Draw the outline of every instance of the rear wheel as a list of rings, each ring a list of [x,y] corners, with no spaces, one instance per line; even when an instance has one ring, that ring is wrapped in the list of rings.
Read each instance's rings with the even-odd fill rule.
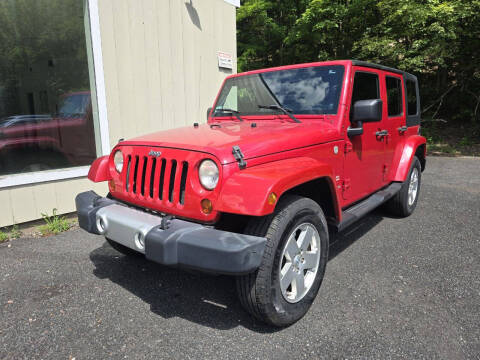
[[[260,218],[254,218],[247,226],[246,233],[266,237],[267,242],[262,262],[258,270],[253,273],[237,278],[237,291],[243,307],[258,319],[275,326],[287,326],[297,321],[305,315],[315,298],[322,282],[328,257],[328,234],[326,221],[322,210],[318,204],[310,199],[297,196],[287,196],[280,201],[274,214]]]
[[[105,238],[106,240],[112,248],[113,248],[124,255],[128,256],[137,257],[142,256],[142,254],[141,253],[127,247],[112,240],[108,238]]]
[[[418,158],[414,157],[407,179],[403,184],[402,187],[398,193],[386,203],[387,210],[394,215],[402,217],[406,217],[412,214],[416,207],[418,200],[421,182],[421,165]]]

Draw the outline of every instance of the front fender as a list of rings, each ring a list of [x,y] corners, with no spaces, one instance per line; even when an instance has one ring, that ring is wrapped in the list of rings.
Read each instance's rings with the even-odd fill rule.
[[[108,163],[109,161],[109,156],[107,155],[96,159],[92,164],[89,170],[88,177],[91,181],[96,182],[100,182],[107,181],[111,179],[111,175],[110,175]]]
[[[223,212],[255,216],[263,216],[273,212],[276,204],[269,204],[267,200],[270,193],[274,192],[278,199],[288,190],[296,186],[321,177],[327,177],[330,183],[332,189],[334,189],[333,173],[332,168],[328,165],[317,161],[311,158],[302,157],[277,161],[248,168],[244,170],[238,171],[231,176],[224,182],[219,198],[219,202],[216,208],[218,211]],[[332,197],[337,198],[334,192]]]
[[[396,181],[403,182],[407,178],[413,159],[418,147],[426,144],[426,138],[422,136],[418,135],[412,135],[406,139],[403,143],[398,146],[395,153],[393,162],[391,176],[390,181]],[[423,156],[425,156],[426,147],[425,147]]]

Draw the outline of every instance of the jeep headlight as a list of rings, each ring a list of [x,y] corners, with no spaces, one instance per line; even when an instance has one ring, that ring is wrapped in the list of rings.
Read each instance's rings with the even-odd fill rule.
[[[115,168],[118,173],[121,173],[123,168],[124,158],[122,152],[119,150],[117,150],[114,155],[114,162]]]
[[[208,159],[201,162],[199,169],[199,176],[200,182],[205,189],[209,190],[213,190],[217,186],[219,178],[219,170],[217,166],[214,161]]]

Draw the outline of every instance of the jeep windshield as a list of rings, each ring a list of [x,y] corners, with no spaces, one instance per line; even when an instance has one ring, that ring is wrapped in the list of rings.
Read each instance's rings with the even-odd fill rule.
[[[225,116],[221,109],[231,109],[242,115],[270,115],[283,113],[279,109],[287,109],[292,114],[336,114],[337,110],[343,81],[344,67],[340,65],[332,66],[315,66],[264,72],[255,74],[238,76],[226,80],[215,106],[214,116]]]

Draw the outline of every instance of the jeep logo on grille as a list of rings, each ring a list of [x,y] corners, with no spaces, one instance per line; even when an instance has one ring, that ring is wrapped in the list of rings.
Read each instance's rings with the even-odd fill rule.
[[[158,157],[161,156],[162,153],[159,151],[149,150],[151,151],[147,154],[150,156]]]

